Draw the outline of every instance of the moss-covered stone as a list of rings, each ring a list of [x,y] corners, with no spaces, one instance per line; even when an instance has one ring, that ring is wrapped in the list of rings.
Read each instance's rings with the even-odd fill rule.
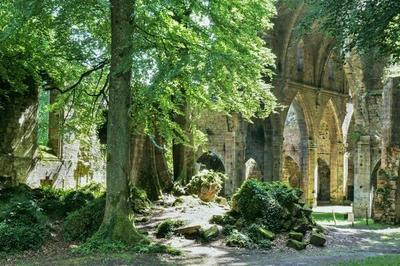
[[[311,244],[318,247],[323,247],[325,245],[326,241],[326,237],[322,234],[314,232],[312,232],[310,238],[310,244]]]
[[[219,230],[218,226],[215,225],[203,231],[203,239],[206,241],[211,241],[217,239],[220,234],[220,230]]]
[[[261,236],[269,240],[274,240],[275,238],[275,234],[272,232],[261,227],[258,227],[258,231],[260,232]]]
[[[290,232],[289,233],[289,239],[291,239],[296,240],[301,242],[303,239],[303,234],[298,232],[292,232],[294,231]]]
[[[289,239],[287,243],[287,246],[294,249],[298,250],[302,250],[306,248],[306,244],[303,242],[298,241],[293,239]]]

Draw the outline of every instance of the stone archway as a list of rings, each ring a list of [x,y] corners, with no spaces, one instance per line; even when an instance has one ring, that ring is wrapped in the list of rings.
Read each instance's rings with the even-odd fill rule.
[[[250,123],[247,125],[245,142],[245,161],[247,161],[251,158],[255,160],[260,171],[261,171],[262,179],[266,181],[274,181],[274,171],[275,167],[274,152],[275,152],[273,142],[274,132],[272,124],[272,120],[273,119],[269,118],[264,120],[260,119],[253,119],[253,123]]]
[[[331,187],[330,189],[331,183],[331,172],[330,168],[328,164],[324,159],[318,158],[317,164],[318,164],[318,194],[317,200],[320,202],[330,202],[331,198]]]
[[[287,112],[283,130],[283,146],[282,179],[290,185],[302,189],[304,192],[305,199],[308,196],[309,186],[312,186],[312,182],[310,185],[308,178],[309,144],[310,118],[309,120],[300,94],[297,94],[294,98]]]
[[[197,159],[197,163],[201,164],[200,165],[200,168],[212,170],[216,172],[226,173],[225,172],[225,167],[223,162],[221,158],[215,153],[211,151],[209,151],[204,153]]]
[[[318,138],[318,146],[317,157],[320,159],[317,163],[317,168],[318,176],[315,184],[318,188],[317,193],[317,201],[330,201],[333,203],[342,203],[344,195],[343,172],[344,155],[342,135],[336,110],[332,100],[329,100],[324,109],[319,123]],[[327,172],[326,168],[320,170],[319,167],[325,167],[325,163],[329,169],[329,198],[323,195],[319,195],[320,189],[320,185],[323,184],[325,187],[327,183],[320,183],[323,178],[318,174]],[[328,193],[324,192],[326,196]]]

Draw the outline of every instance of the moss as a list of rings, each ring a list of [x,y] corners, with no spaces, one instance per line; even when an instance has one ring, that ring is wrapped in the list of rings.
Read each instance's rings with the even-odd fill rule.
[[[128,246],[133,247],[139,244],[149,243],[149,240],[137,230],[134,226],[133,221],[133,217],[128,217],[123,211],[119,209],[115,209],[110,218],[108,223],[103,222],[99,229],[89,240],[89,242],[94,239],[97,239],[113,241],[118,241],[123,243]]]
[[[151,201],[148,199],[147,194],[145,191],[135,186],[131,186],[130,191],[130,197],[129,199],[130,205],[132,209],[135,213],[139,213],[141,214],[145,213],[149,211],[151,207]]]
[[[226,241],[226,245],[229,246],[234,247],[249,248],[252,246],[252,242],[250,238],[244,234],[235,229],[231,233],[227,238]]]
[[[68,215],[63,225],[63,229],[64,237],[67,241],[84,241],[88,238],[92,236],[99,228],[102,222],[104,216],[105,202],[105,196],[104,196],[97,199],[91,203],[84,207]]]
[[[156,229],[156,237],[159,238],[167,238],[171,237],[175,229],[183,225],[184,223],[184,222],[180,220],[176,220],[168,219],[159,224]]]

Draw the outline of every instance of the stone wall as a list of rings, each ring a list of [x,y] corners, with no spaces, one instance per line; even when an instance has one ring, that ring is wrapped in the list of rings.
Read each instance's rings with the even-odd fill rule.
[[[36,124],[37,102],[37,90],[34,88],[30,88],[22,93],[12,93],[6,98],[0,98],[0,171],[0,175],[11,180],[14,184],[24,181],[33,164],[33,159],[36,148]]]

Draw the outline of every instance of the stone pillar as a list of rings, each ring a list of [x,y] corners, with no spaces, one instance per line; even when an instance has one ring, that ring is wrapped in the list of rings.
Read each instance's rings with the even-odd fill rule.
[[[335,151],[332,151],[332,154],[336,155],[331,157],[333,162],[332,161],[331,178],[331,202],[337,204],[341,204],[343,203],[344,195],[344,187],[343,183],[344,173],[344,166],[343,168],[344,160],[344,147],[343,143],[339,142],[335,145]]]
[[[356,152],[356,156],[354,182],[354,198],[353,209],[355,217],[359,217],[361,218],[366,216],[366,209],[368,209],[368,213],[371,213],[370,204],[370,191],[371,183],[370,185],[371,166],[370,143],[370,136],[362,136],[357,144]]]
[[[318,182],[317,159],[318,158],[317,153],[317,145],[311,140],[309,140],[308,147],[308,160],[307,175],[306,177],[303,181],[305,185],[303,185],[305,196],[306,203],[310,205],[311,206],[316,206],[317,202],[317,186]]]
[[[381,169],[378,173],[377,188],[375,195],[374,214],[374,219],[381,222],[392,223],[400,223],[400,139],[400,77],[395,77],[390,79],[384,87],[383,98],[383,126],[382,157]]]

